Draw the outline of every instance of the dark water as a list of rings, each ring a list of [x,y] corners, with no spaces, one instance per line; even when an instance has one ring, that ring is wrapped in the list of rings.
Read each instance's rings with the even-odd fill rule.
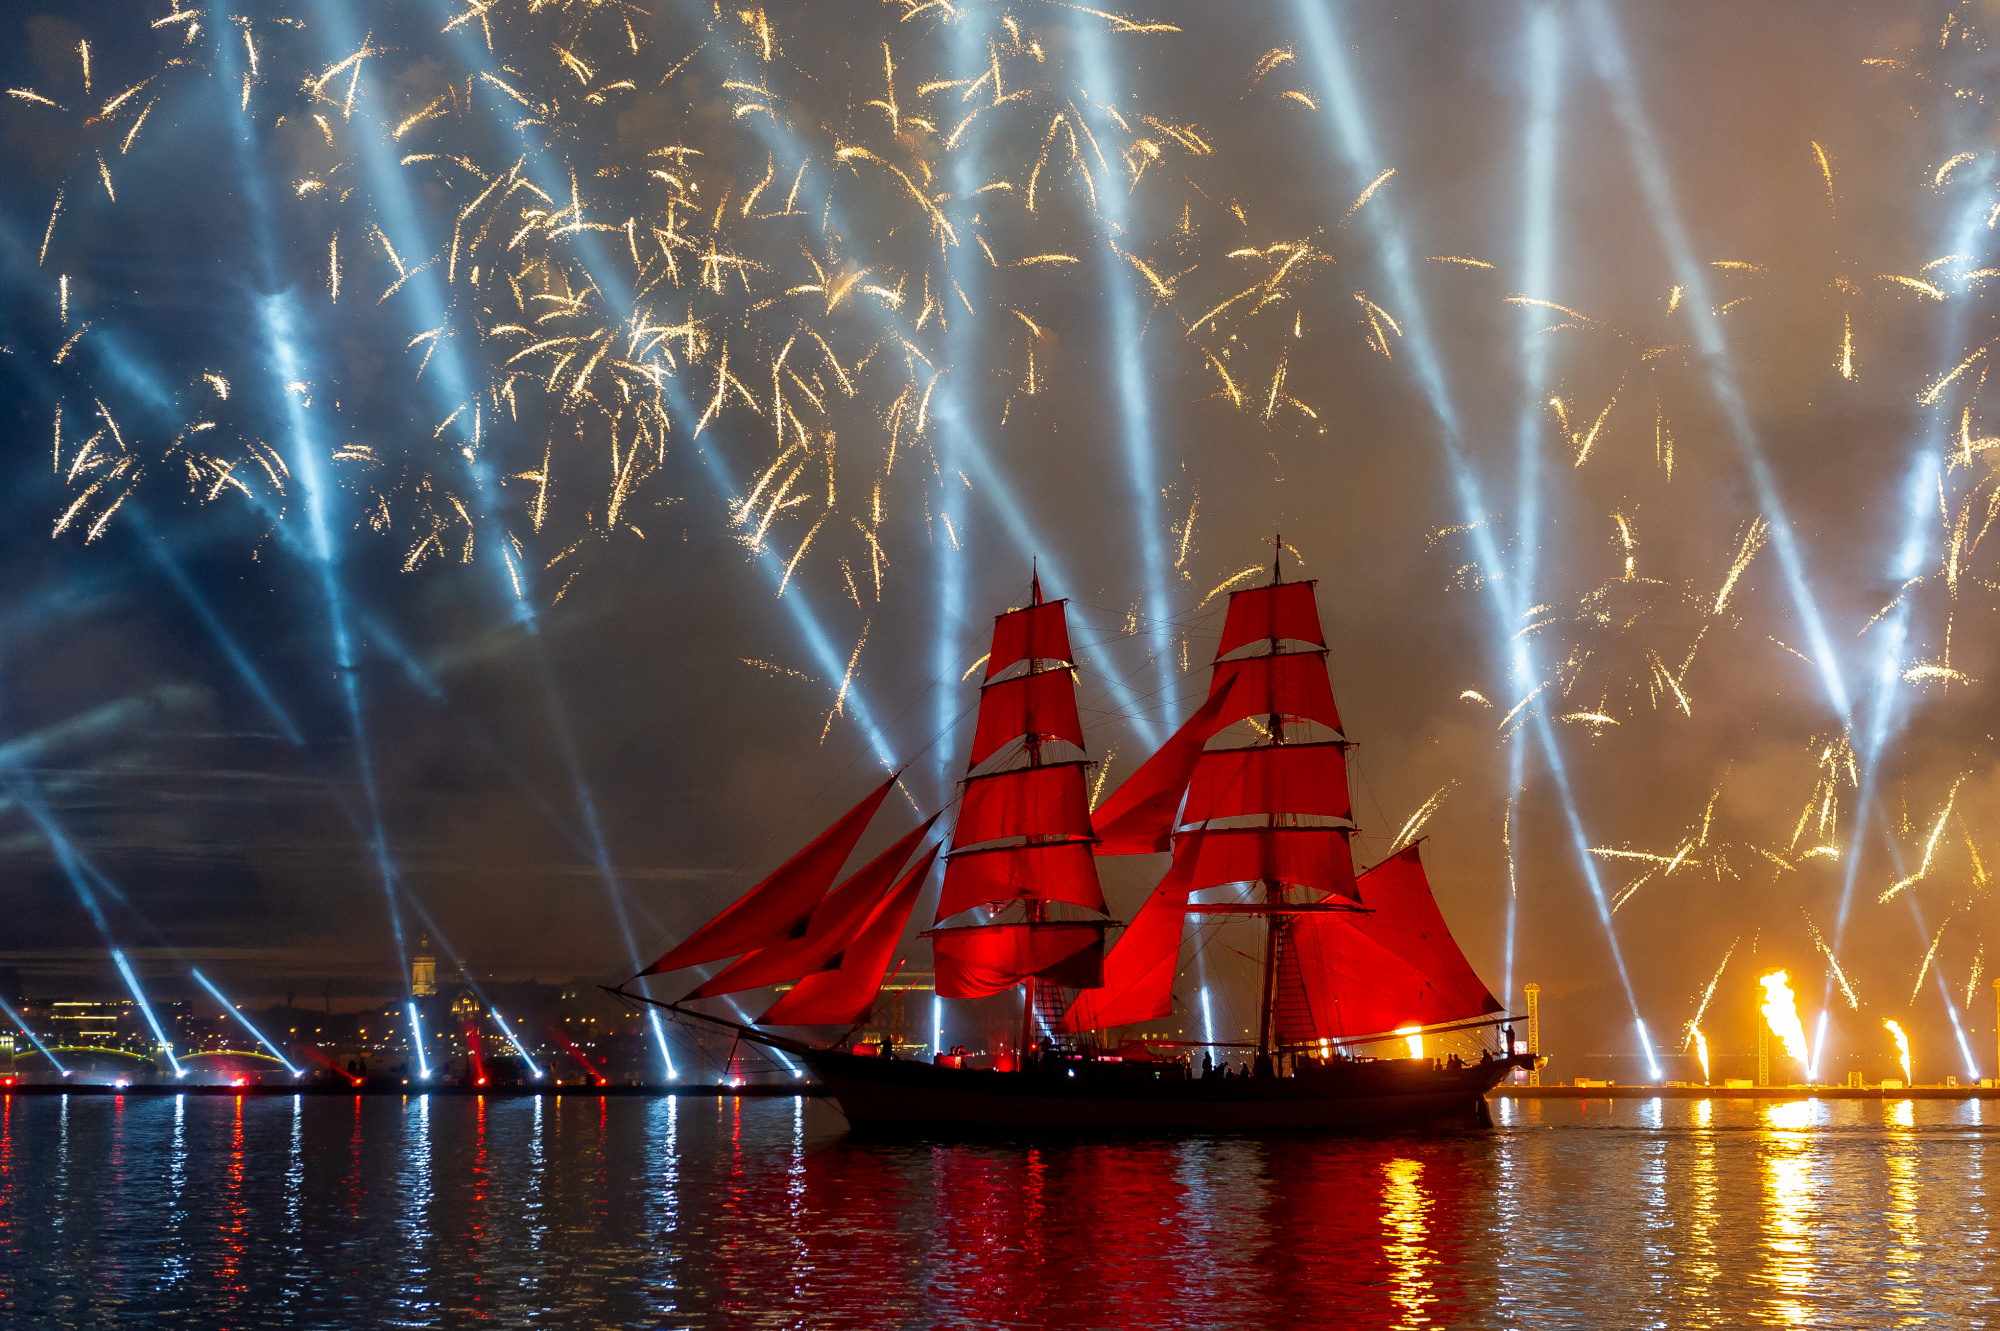
[[[1551,1102],[1505,1107],[1493,1133],[1452,1137],[1151,1139],[1042,1145],[874,1144],[850,1140],[832,1109],[804,1101],[608,1100],[0,1100],[0,1321],[23,1327],[167,1326],[956,1327],[1518,1326],[1529,1327],[1986,1326],[1996,1309],[1989,1153],[2000,1168],[2000,1106],[1960,1103]]]

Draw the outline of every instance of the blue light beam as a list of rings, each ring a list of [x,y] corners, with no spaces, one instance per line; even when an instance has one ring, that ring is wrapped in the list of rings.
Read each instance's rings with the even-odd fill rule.
[[[303,1070],[292,1063],[239,1009],[231,1003],[210,980],[197,969],[191,968],[191,974],[215,999],[223,1008],[232,1017],[276,1058],[283,1064],[294,1078],[301,1076]]]

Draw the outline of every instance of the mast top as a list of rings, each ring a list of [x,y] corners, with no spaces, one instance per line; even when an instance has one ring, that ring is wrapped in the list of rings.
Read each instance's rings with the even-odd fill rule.
[[[1038,570],[1038,557],[1034,557],[1031,561],[1031,606],[1043,604],[1043,596],[1039,581]]]
[[[1282,535],[1280,533],[1275,535],[1273,541],[1274,549],[1273,580],[1274,584],[1283,583],[1281,561],[1283,548]]]

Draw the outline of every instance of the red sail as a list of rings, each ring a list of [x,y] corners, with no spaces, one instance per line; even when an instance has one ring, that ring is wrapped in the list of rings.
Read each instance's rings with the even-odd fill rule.
[[[1304,994],[1303,1013],[1298,1004],[1280,1004],[1292,1016],[1281,1024],[1280,1038],[1287,1043],[1389,1032],[1398,1028],[1467,1020],[1502,1010],[1452,938],[1432,895],[1415,845],[1361,875],[1360,883],[1367,912],[1295,916],[1281,955],[1279,985]]]
[[[1082,749],[1083,739],[1071,674],[1065,669],[1029,674],[983,686],[969,766],[976,767],[1013,740],[1029,734],[1065,740]]]
[[[1203,752],[1189,787],[1183,818],[1185,823],[1258,814],[1285,813],[1351,818],[1351,806],[1343,748],[1339,742],[1277,745]]]
[[[847,946],[892,889],[895,878],[941,814],[934,814],[828,894],[814,912],[804,936],[777,941],[745,956],[686,995],[682,1001],[735,993],[797,978],[815,970]]]
[[[1071,841],[958,852],[951,857],[946,869],[936,917],[940,921],[976,906],[991,905],[1019,899],[1074,904],[1102,914],[1106,909],[1089,842]]]
[[[787,937],[803,937],[813,913],[898,777],[894,775],[790,860],[639,975],[662,973],[734,956]]]
[[[1253,642],[1280,639],[1302,641],[1325,647],[1325,640],[1318,614],[1313,580],[1253,587],[1231,594],[1222,635],[1216,654],[1219,658]]]
[[[1222,685],[1157,752],[1152,755],[1099,806],[1092,816],[1099,841],[1097,855],[1145,854],[1170,850],[1175,814],[1205,744],[1219,726],[1217,719],[1233,690],[1234,677]]]
[[[952,840],[954,849],[1010,837],[1041,835],[1086,838],[1092,835],[1082,762],[1073,762],[1010,770],[974,777],[966,781],[962,805]]]
[[[1033,977],[1072,988],[1091,988],[1102,981],[1102,922],[1050,922],[1001,924],[940,930],[929,934],[935,958],[935,994],[944,999],[976,999],[1000,992]]]
[[[1314,720],[1338,732],[1342,728],[1324,661],[1319,653],[1302,652],[1252,657],[1217,663],[1213,669],[1210,693],[1214,697],[1229,679],[1238,681],[1218,719],[1221,726],[1249,717],[1261,717],[1274,714]]]
[[[784,1025],[848,1025],[867,1019],[886,973],[891,955],[903,933],[918,896],[940,849],[936,844],[899,882],[890,895],[880,904],[842,954],[829,958],[822,969],[806,976],[759,1019],[759,1024]]]
[[[1188,869],[1190,890],[1247,882],[1278,882],[1358,900],[1351,854],[1344,829],[1326,828],[1253,827],[1211,830],[1183,837],[1176,849],[1177,861],[1184,857],[1192,861]]]
[[[1106,957],[1102,986],[1082,991],[1063,1017],[1063,1029],[1073,1033],[1159,1019],[1171,1013],[1172,994],[1190,889],[1188,871],[1196,859],[1191,855],[1178,858]]]
[[[1064,609],[1065,601],[1059,600],[1037,604],[995,617],[994,633],[985,673],[987,679],[1024,660],[1046,660],[1070,663],[1074,660],[1068,636]]]

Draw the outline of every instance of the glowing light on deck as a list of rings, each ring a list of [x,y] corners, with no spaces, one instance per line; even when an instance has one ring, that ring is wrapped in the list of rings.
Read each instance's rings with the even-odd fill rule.
[[[1692,1032],[1704,1084],[1711,1081],[1711,1073],[1709,1047],[1703,1032],[1697,1028]]]
[[[1422,1029],[1419,1025],[1395,1029],[1395,1034],[1406,1037],[1409,1058],[1420,1059],[1424,1057],[1424,1043]]]

